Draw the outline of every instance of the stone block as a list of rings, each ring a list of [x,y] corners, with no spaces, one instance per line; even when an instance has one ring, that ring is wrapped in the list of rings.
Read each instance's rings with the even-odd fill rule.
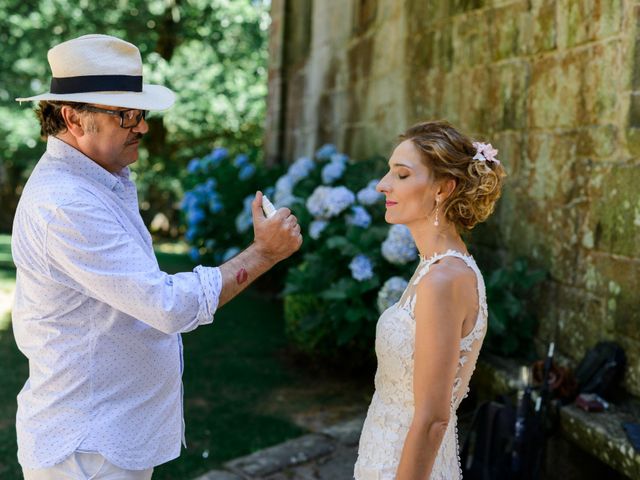
[[[347,68],[349,72],[349,85],[368,80],[370,77],[372,64],[374,60],[374,37],[370,35],[362,37],[349,46],[347,54]]]
[[[574,49],[553,57],[543,57],[533,63],[532,68],[529,110],[529,125],[533,128],[574,128],[581,125],[618,123],[620,105],[619,94],[626,81],[624,75],[612,77],[612,72],[621,71],[625,68],[622,52],[622,45],[620,41],[612,41],[604,44],[596,44],[584,49]]]
[[[322,433],[331,437],[343,444],[349,446],[353,446],[358,444],[364,421],[364,416],[362,416],[328,427],[322,431]]]
[[[490,27],[490,45],[492,58],[496,61],[519,56],[525,53],[526,49],[526,36],[527,30],[530,20],[529,2],[525,1],[519,1],[507,5],[501,8],[495,8],[490,11],[488,15]]]
[[[630,258],[613,255],[603,252],[593,252],[581,258],[577,266],[578,275],[577,284],[602,298],[606,303],[607,316],[610,320],[612,328],[616,336],[624,336],[640,342],[640,297],[638,293],[640,289],[640,258]]]
[[[285,13],[287,28],[285,32],[284,45],[286,62],[290,65],[298,64],[305,61],[309,54],[311,46],[311,38],[312,4],[311,0],[300,0],[296,2],[286,2]],[[290,20],[295,19],[295,21]]]
[[[633,42],[632,62],[630,75],[631,77],[631,86],[634,91],[640,90],[640,36],[636,36]],[[637,10],[640,12],[640,6]],[[637,123],[634,125],[637,126]],[[638,14],[640,17],[640,13]]]
[[[639,129],[640,127],[640,93],[633,92],[630,96],[628,123],[628,128]]]
[[[306,462],[331,453],[335,447],[332,441],[326,436],[315,434],[309,434],[254,453],[231,461],[225,464],[225,468],[252,477],[261,477],[269,475],[289,467]]]
[[[321,458],[316,461],[289,469],[264,478],[264,480],[349,480],[353,478],[354,465],[357,458],[357,446],[339,448],[334,453]]]
[[[451,15],[452,2],[439,0],[409,0],[405,2],[406,8],[406,17],[409,27],[410,35],[414,35],[418,32],[448,19]]]
[[[531,68],[531,86],[529,96],[529,102],[528,121],[530,128],[570,128],[578,124],[581,112],[581,104],[579,100],[581,95],[581,66],[573,57],[565,58],[569,54],[564,53],[563,56],[542,57],[533,61]]]
[[[600,297],[580,289],[559,285],[557,298],[558,304],[554,306],[557,310],[556,345],[559,351],[576,362],[580,360],[588,349],[599,341],[613,338],[613,332],[603,324],[605,319],[606,309],[605,301]]]
[[[505,188],[510,188],[516,182],[519,177],[526,145],[523,132],[517,131],[501,131],[493,134],[485,140],[489,142],[499,150],[497,157],[501,162],[507,174],[505,181]]]
[[[437,69],[448,72],[452,69],[454,52],[453,43],[453,24],[449,22],[434,29],[425,29],[424,27],[416,31],[408,30],[405,45],[406,64],[411,71],[426,69]]]
[[[464,75],[459,75],[459,86],[456,92],[459,118],[457,126],[466,132],[481,132],[486,130],[487,126],[491,124],[491,103],[486,101],[490,96],[491,87],[489,70],[483,66],[477,66],[466,70]]]
[[[522,130],[526,128],[527,112],[527,94],[529,86],[530,70],[530,65],[528,61],[524,60],[493,65],[490,70],[490,84],[487,92],[488,96],[484,101],[490,106],[491,111],[488,123],[493,131],[514,130]]]
[[[392,74],[400,80],[404,67],[404,58],[403,51],[408,41],[406,37],[405,24],[401,17],[386,18],[379,26],[374,39],[375,44],[373,50],[375,53],[373,60],[371,71],[371,75],[375,78]]]
[[[360,35],[371,27],[375,23],[378,12],[378,0],[362,0],[358,2],[355,2],[353,20],[353,28],[352,28],[354,35]]]
[[[485,6],[490,1],[486,0],[451,0],[448,2],[440,2],[443,3],[450,3],[450,8],[449,15],[458,15],[472,10],[479,9]]]
[[[490,10],[474,12],[456,17],[453,21],[453,36],[452,40],[453,44],[453,63],[456,68],[464,69],[478,65],[491,63],[491,59],[489,21]]]
[[[562,407],[560,417],[561,427],[564,433],[582,448],[596,456],[629,478],[640,478],[640,453],[636,452],[628,440],[622,427],[622,422],[638,420],[627,414],[612,412],[605,412],[597,414],[587,413],[573,405]]]
[[[573,130],[561,133],[552,133],[542,132],[530,133],[527,146],[527,157],[528,161],[525,167],[528,178],[528,195],[530,199],[538,201],[544,204],[566,204],[572,200],[572,196],[575,189],[575,171],[577,147],[577,136]]]
[[[581,92],[580,102],[584,102],[583,118],[576,123],[590,125],[615,124],[619,122],[621,107],[619,92],[627,90],[628,78],[624,73],[628,68],[624,53],[624,41],[619,39],[596,44],[581,52],[578,60],[582,65]]]
[[[531,53],[536,54],[553,50],[557,47],[557,0],[531,0],[531,16],[529,46],[528,50]]]
[[[352,28],[355,5],[355,2],[313,2],[312,24],[311,27],[313,48],[330,45],[337,50],[347,43],[353,34]]]
[[[596,248],[610,253],[633,258],[638,258],[638,245],[640,241],[640,198],[638,194],[638,185],[640,185],[640,165],[612,165],[609,169],[599,172],[597,177],[592,180],[594,190],[602,192],[602,198],[595,197],[592,208],[591,223],[594,232],[598,232]]]
[[[563,48],[571,47],[589,42],[614,36],[620,33],[622,29],[624,8],[622,0],[558,0],[557,14],[558,22],[558,47]]]
[[[583,157],[587,157],[600,160],[614,158],[620,158],[621,154],[619,150],[623,140],[620,136],[619,128],[615,125],[610,124],[608,125],[597,125],[581,127],[578,131],[577,140],[577,155]]]

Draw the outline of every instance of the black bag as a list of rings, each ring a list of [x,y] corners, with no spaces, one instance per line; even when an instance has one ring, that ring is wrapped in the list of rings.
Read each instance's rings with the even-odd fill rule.
[[[587,352],[575,371],[575,375],[578,385],[578,389],[579,393],[594,393],[606,398],[611,394],[613,389],[621,380],[623,376],[626,363],[626,357],[624,351],[619,345],[614,342],[608,341],[602,341],[597,344]]]
[[[540,478],[545,445],[545,436],[540,416],[535,413],[531,399],[527,395],[521,407],[521,429],[519,443],[516,437],[516,424],[518,413],[507,397],[501,397],[501,402],[492,401],[481,404],[475,413],[469,433],[466,438],[461,453],[462,472],[464,480],[532,480]],[[517,455],[518,461],[514,461]]]
[[[481,404],[474,415],[471,428],[465,440],[461,453],[461,465],[463,472],[463,479],[468,480],[505,480],[511,478],[511,454],[513,443],[516,414],[515,409],[506,398],[502,403],[491,401]]]

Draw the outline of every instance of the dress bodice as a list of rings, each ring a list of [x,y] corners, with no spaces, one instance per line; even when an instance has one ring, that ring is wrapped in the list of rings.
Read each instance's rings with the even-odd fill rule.
[[[452,250],[427,258],[422,258],[400,300],[381,314],[377,324],[375,349],[378,363],[375,379],[375,393],[363,428],[355,471],[356,480],[379,480],[394,479],[405,439],[414,414],[413,379],[415,339],[415,306],[417,285],[435,263],[448,256],[460,258],[476,275],[478,310],[476,320],[470,332],[461,338],[458,365],[451,395],[451,412],[450,421],[431,474],[431,479],[460,479],[456,426],[456,410],[468,391],[468,387],[487,327],[487,309],[484,281],[473,257]]]

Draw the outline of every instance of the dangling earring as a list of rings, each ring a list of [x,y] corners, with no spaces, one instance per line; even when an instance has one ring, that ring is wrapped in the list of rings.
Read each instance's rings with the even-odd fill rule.
[[[439,199],[436,199],[436,208],[435,215],[434,226],[439,226]]]

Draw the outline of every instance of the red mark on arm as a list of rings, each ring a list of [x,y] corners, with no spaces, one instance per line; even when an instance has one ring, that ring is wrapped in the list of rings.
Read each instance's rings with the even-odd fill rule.
[[[248,277],[248,275],[247,271],[243,268],[241,268],[236,275],[236,279],[238,284],[241,284],[247,281]]]

